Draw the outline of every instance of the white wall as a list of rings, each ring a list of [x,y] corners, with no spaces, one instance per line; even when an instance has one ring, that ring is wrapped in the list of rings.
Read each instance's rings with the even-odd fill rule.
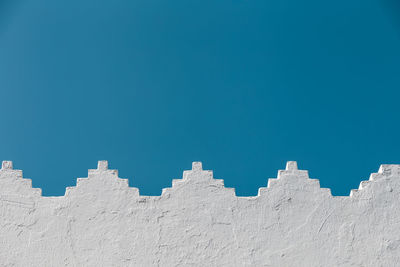
[[[116,170],[108,170],[106,161],[100,161],[97,170],[89,170],[88,178],[79,178],[76,187],[67,187],[65,197],[42,197],[40,189],[31,188],[31,180],[22,178],[22,171],[13,170],[11,162],[4,162],[0,174],[0,266],[308,266],[400,266],[400,165],[382,165],[377,173],[372,174],[370,180],[361,183],[359,190],[353,190],[349,197],[332,197],[329,189],[319,188],[319,180],[309,179],[307,171],[298,170],[296,162],[288,162],[286,170],[279,171],[277,179],[270,179],[267,188],[261,188],[257,197],[236,197],[233,189],[224,187],[223,180],[214,179],[211,171],[203,171],[200,163],[194,162],[192,170],[184,172],[183,179],[174,180],[171,188],[164,189],[161,196],[140,196],[137,189],[129,187],[127,180],[118,178]]]

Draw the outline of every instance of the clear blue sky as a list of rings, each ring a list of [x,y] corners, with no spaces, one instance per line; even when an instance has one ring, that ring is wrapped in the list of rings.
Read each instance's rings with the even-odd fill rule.
[[[256,195],[258,188],[267,184],[267,178],[276,176],[287,160],[297,160],[301,169],[309,169],[311,177],[320,179],[322,187],[330,187],[335,195],[347,195],[383,163],[400,163],[400,5],[394,0],[281,0],[277,1],[261,0],[129,0],[123,1],[75,0],[65,1],[43,0],[0,0],[0,140],[0,160],[14,160],[15,168],[24,170],[24,177],[32,178],[34,187],[42,187],[44,195],[63,195],[66,186],[75,185],[76,177],[87,177],[87,168],[95,168],[98,160],[104,159],[143,194],[160,195],[162,187],[170,187],[172,178],[181,178],[183,169],[190,169],[192,161],[202,161],[205,169],[212,169],[216,178],[224,179],[227,187],[235,187],[238,195]]]

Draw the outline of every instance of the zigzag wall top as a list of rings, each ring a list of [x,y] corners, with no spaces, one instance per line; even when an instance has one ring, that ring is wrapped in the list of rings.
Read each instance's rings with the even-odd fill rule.
[[[40,189],[32,188],[30,179],[22,179],[22,171],[12,169],[12,162],[4,161],[0,173],[0,266],[308,266],[399,266],[400,258],[400,165],[382,165],[377,173],[373,173],[368,181],[361,182],[359,189],[344,197],[332,197],[329,189],[320,188],[318,180],[308,178],[308,171],[298,170],[296,162],[288,162],[285,170],[279,171],[277,179],[268,179],[268,187],[260,188],[257,197],[236,197],[234,189],[225,187],[222,180],[213,178],[212,172],[203,170],[200,162],[194,162],[192,169],[183,173],[183,178],[172,180],[172,187],[163,189],[161,196],[140,196],[137,188],[129,187],[128,180],[119,178],[116,170],[109,170],[106,161],[99,161],[97,169],[89,170],[88,178],[78,178],[76,186],[67,188],[64,196],[54,197],[42,197]]]
[[[22,171],[13,169],[12,161],[3,161],[0,171],[0,177],[4,177],[0,181],[1,186],[0,191],[4,191],[9,190],[17,192],[20,190],[27,192],[30,187],[34,195],[41,195],[41,188],[32,188],[31,183],[31,179],[23,178],[22,175]],[[277,179],[281,179],[282,177],[291,177],[293,178],[282,178],[284,179],[290,179],[295,186],[295,184],[312,183],[319,186],[319,179],[310,179],[306,170],[299,170],[295,161],[287,162],[285,170],[279,170],[277,178],[272,178],[268,179],[268,186],[259,188],[258,196],[249,196],[252,197],[258,197],[275,183]],[[212,171],[202,169],[202,162],[192,162],[192,170],[184,171],[183,179],[173,179],[173,185],[181,181],[187,183],[199,183],[195,180],[203,180],[207,181],[211,184],[218,181],[223,187],[223,180],[213,178]],[[87,177],[91,179],[96,176],[103,180],[106,175],[111,180],[124,184],[133,191],[137,190],[139,192],[138,188],[134,187],[129,187],[127,179],[119,178],[118,175],[118,170],[114,170],[108,169],[108,161],[98,161],[97,169],[89,169]],[[351,190],[350,197],[351,197],[359,190],[363,189],[370,181],[374,181],[378,176],[386,176],[389,174],[400,174],[400,165],[396,164],[385,164],[381,165],[377,173],[371,173],[369,181],[362,181],[358,189]],[[83,180],[88,178],[77,178],[77,187]],[[67,196],[69,191],[75,187],[67,187],[65,196]],[[322,191],[330,191],[330,188],[321,188]],[[162,193],[163,195],[169,188],[163,188]],[[108,183],[104,189],[107,190],[107,186],[113,186],[112,183]],[[192,179],[187,177],[197,177]],[[13,189],[6,189],[8,188],[15,188]],[[229,190],[235,190],[230,188],[229,188]]]

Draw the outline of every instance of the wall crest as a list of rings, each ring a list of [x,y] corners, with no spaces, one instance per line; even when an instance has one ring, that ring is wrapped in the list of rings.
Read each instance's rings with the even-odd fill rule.
[[[107,161],[99,161],[97,169],[89,170],[87,178],[78,178],[75,186],[66,188],[65,196],[53,197],[41,196],[41,189],[32,188],[31,180],[23,178],[21,170],[14,170],[10,161],[3,161],[0,173],[0,266],[396,266],[400,260],[400,165],[383,165],[347,197],[333,197],[329,189],[321,188],[317,179],[310,179],[307,171],[299,170],[295,161],[288,162],[285,170],[280,170],[276,178],[268,180],[268,186],[260,188],[257,197],[237,197],[233,188],[225,188],[223,180],[214,178],[212,171],[203,170],[201,162],[193,162],[192,170],[184,171],[182,179],[174,179],[170,188],[163,189],[161,196],[142,196],[137,188],[129,187],[128,180],[119,178],[117,171],[108,169]]]

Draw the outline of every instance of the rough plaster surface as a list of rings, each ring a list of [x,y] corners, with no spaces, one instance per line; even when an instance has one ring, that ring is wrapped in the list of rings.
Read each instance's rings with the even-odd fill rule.
[[[100,161],[96,170],[89,170],[88,178],[78,178],[76,187],[68,187],[64,196],[56,197],[42,197],[40,189],[31,188],[31,180],[22,178],[22,171],[12,169],[12,162],[4,161],[0,173],[0,266],[310,266],[400,266],[400,165],[382,165],[377,173],[372,174],[369,181],[363,181],[358,190],[352,190],[350,197],[333,197],[328,189],[320,188],[318,180],[309,178],[307,171],[298,170],[296,162],[287,162],[286,170],[278,171],[278,179],[269,179],[268,187],[259,189],[258,197],[236,197],[233,189],[224,187],[223,180],[214,179],[211,171],[203,171],[200,162],[194,162],[192,170],[184,172],[183,179],[173,180],[171,188],[165,188],[160,196],[140,196],[137,188],[128,187],[128,180],[118,178],[117,170],[108,170],[106,161]]]

